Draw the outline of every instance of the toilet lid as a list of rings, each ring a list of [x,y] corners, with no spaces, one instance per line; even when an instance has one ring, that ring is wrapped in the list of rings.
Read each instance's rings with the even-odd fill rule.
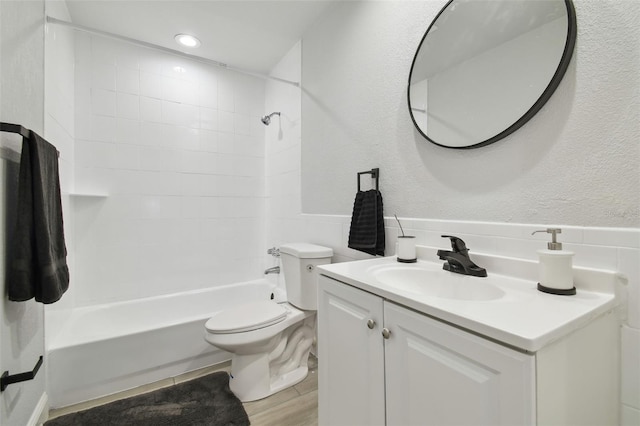
[[[284,320],[288,312],[285,307],[270,300],[255,302],[245,304],[219,312],[214,315],[206,322],[205,327],[209,332],[219,334],[251,331],[269,326]]]

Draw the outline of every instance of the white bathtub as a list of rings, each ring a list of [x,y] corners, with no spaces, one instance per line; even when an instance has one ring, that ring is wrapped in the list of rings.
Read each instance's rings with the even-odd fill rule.
[[[204,323],[214,313],[227,307],[250,301],[268,299],[277,288],[266,279],[183,293],[75,309],[70,312],[53,311],[46,314],[47,330],[51,330],[47,339],[48,392],[50,407],[57,408],[96,398],[174,376],[231,359],[231,355],[208,344],[204,339]],[[275,294],[279,300],[281,294]]]

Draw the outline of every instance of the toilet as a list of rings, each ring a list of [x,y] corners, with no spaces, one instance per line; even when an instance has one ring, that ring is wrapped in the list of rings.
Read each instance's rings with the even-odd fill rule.
[[[307,361],[310,350],[314,342],[317,304],[317,271],[316,266],[329,263],[333,254],[332,249],[308,243],[293,243],[280,246],[280,252],[288,302],[278,303],[272,300],[267,300],[240,305],[217,313],[205,323],[205,340],[211,344],[232,354],[230,381],[230,389],[243,403],[264,398],[298,383],[306,377],[308,372]]]

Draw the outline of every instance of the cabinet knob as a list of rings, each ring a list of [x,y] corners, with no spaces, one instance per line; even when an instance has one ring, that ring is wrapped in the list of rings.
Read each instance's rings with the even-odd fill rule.
[[[382,335],[385,339],[389,339],[390,335],[391,335],[391,331],[389,329],[385,328],[383,328],[382,331]]]
[[[367,326],[369,329],[373,329],[374,328],[376,324],[375,320],[371,319],[370,318],[367,322]]]

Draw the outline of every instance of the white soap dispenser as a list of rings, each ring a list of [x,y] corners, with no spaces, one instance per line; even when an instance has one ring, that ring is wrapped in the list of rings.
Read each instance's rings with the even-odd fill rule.
[[[562,232],[560,228],[551,228],[544,230],[534,231],[532,235],[538,232],[552,233],[552,241],[548,243],[546,250],[538,250],[539,260],[539,282],[537,288],[542,292],[560,295],[576,295],[576,289],[573,282],[572,256],[575,256],[573,252],[562,250],[562,243],[556,241],[556,235]]]

